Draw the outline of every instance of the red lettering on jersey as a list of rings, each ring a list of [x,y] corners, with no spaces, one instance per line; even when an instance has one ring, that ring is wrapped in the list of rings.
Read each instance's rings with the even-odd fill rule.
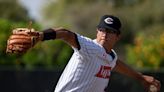
[[[111,70],[111,67],[107,66],[101,66],[100,70],[99,71],[95,76],[97,77],[106,79],[110,77],[110,74],[109,74]]]

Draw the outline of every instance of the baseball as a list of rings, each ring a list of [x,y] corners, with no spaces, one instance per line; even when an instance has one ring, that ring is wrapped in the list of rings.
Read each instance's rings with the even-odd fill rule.
[[[154,85],[150,85],[150,92],[157,92],[157,87]]]

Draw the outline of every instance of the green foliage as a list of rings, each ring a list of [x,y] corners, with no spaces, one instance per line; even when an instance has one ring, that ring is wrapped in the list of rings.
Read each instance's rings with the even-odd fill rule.
[[[158,70],[163,67],[164,67],[164,62],[163,64],[164,58],[164,33],[163,31],[164,27],[162,26],[155,26],[157,27],[152,27],[148,29],[143,30],[147,32],[143,33],[143,32],[138,35],[135,39],[135,44],[133,45],[129,45],[127,48],[127,59],[128,63],[137,68],[138,69],[142,69],[140,70],[147,69],[154,70]]]
[[[11,34],[13,29],[17,27],[27,27],[27,24],[19,22],[15,23],[17,22],[12,22],[4,19],[0,19],[0,31],[1,29],[0,34],[0,65],[13,65],[19,63],[16,61],[19,61],[19,57],[21,56],[13,55],[9,55],[5,53],[6,51],[7,40]],[[40,27],[36,24],[32,25],[35,27],[33,28],[37,28]]]
[[[12,30],[12,29],[18,27],[22,27],[17,25],[23,25],[27,27],[27,24],[23,23],[20,23],[20,21],[25,21],[30,20],[27,14],[27,10],[22,7],[17,1],[18,0],[1,0],[0,3],[0,13],[1,11],[0,18],[0,65],[3,66],[9,66],[16,67],[19,63],[19,56],[15,55],[8,55],[5,53],[6,48],[7,40],[9,36],[10,34],[11,36]]]
[[[29,69],[33,68],[37,68],[40,67],[49,69],[58,68],[64,67],[67,61],[69,60],[72,50],[69,46],[61,41],[45,41],[47,42],[40,43],[35,46],[35,47],[30,50],[24,55],[23,55],[22,59],[22,63],[26,64],[25,65],[25,68]]]
[[[7,41],[8,37],[11,35],[12,31],[13,28],[22,27],[27,27],[28,24],[23,23],[19,22],[12,22],[4,19],[0,19],[0,41],[1,43],[0,48],[0,66],[6,66],[15,67],[19,69],[20,68],[30,69],[34,69],[40,67],[48,69],[52,69],[58,67],[64,67],[68,60],[69,60],[70,56],[72,53],[72,49],[65,43],[61,41],[55,40],[57,41],[47,41],[42,43],[38,43],[35,47],[30,50],[25,54],[23,55],[19,55],[7,54],[5,53]],[[40,26],[36,23],[32,25],[34,29],[40,30]]]
[[[0,53],[1,51],[0,58],[1,56],[0,61],[1,61],[0,64],[5,64],[5,63],[5,61],[6,63],[7,64],[9,64],[9,62],[7,62],[6,62],[6,58],[5,60],[6,57],[7,59],[6,53],[5,55],[5,50],[7,41],[3,39],[7,39],[9,34],[10,34],[10,30],[9,32],[10,28],[10,23],[7,21],[3,19],[0,19],[0,29],[1,27],[0,31],[1,29],[0,34]],[[8,58],[9,60],[10,61],[12,62],[12,58]],[[5,58],[4,57],[3,59],[4,56]]]
[[[42,67],[50,69],[58,66],[63,67],[66,62],[69,58],[71,54],[72,51],[71,48],[64,43],[60,41],[55,41],[45,42],[42,44],[40,43],[33,48],[27,53],[23,55],[7,54],[6,55],[6,50],[7,40],[12,33],[12,30],[19,27],[24,28],[28,27],[29,24],[27,23],[31,20],[29,17],[27,13],[27,10],[18,3],[17,0],[5,0],[0,2],[0,13],[1,11],[0,20],[0,67],[4,66],[5,67],[14,67],[20,69],[18,68],[33,69],[38,67]],[[36,23],[33,21],[32,27],[37,30],[40,30],[41,26]],[[59,62],[56,62],[57,61]]]

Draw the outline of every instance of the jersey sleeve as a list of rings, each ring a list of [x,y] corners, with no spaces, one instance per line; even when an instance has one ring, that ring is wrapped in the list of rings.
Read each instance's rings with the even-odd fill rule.
[[[87,56],[94,56],[92,55],[97,53],[96,49],[98,49],[98,46],[94,43],[92,39],[88,38],[78,34],[75,34],[78,36],[76,38],[78,42],[77,43],[79,44],[79,48],[71,47],[75,50],[74,51],[80,52],[79,53],[84,55]]]

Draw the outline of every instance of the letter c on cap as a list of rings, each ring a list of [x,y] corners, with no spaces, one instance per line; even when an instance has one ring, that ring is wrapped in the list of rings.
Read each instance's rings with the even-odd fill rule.
[[[113,19],[109,17],[105,19],[104,18],[105,23],[109,24],[113,24]]]

